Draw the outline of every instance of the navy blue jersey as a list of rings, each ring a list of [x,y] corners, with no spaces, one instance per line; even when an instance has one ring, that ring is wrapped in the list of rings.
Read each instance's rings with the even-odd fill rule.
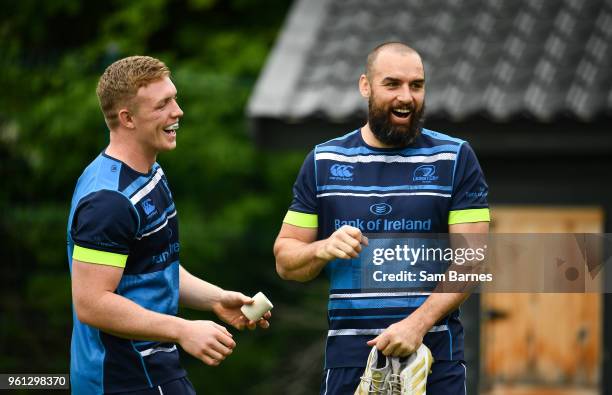
[[[316,146],[306,158],[293,188],[293,200],[284,221],[295,226],[317,228],[319,240],[327,238],[344,224],[359,228],[364,233],[446,233],[450,224],[490,221],[487,199],[488,188],[474,152],[466,141],[424,129],[410,147],[403,149],[382,149],[369,146],[365,143],[359,130]],[[336,259],[326,264],[325,271],[331,280],[328,310],[329,328],[326,349],[326,368],[351,367],[364,367],[370,349],[365,343],[379,334],[390,325],[404,318],[421,305],[428,296],[428,292],[407,292],[402,290],[374,292],[362,290],[358,281],[359,259],[349,260]],[[455,311],[438,322],[425,337],[424,342],[431,350],[436,360],[452,360],[463,359],[463,330],[458,317],[459,313]]]
[[[102,153],[85,170],[79,179],[72,200],[68,228],[68,259],[72,270],[72,259],[93,264],[108,265],[123,268],[123,275],[115,293],[125,297],[147,309],[164,314],[176,315],[178,309],[179,287],[179,239],[175,205],[165,175],[157,162],[147,175],[137,172],[125,164]],[[187,375],[179,363],[179,354],[175,344],[119,338],[80,322],[73,311],[74,322],[71,349],[71,381],[73,394],[98,394],[147,389]]]

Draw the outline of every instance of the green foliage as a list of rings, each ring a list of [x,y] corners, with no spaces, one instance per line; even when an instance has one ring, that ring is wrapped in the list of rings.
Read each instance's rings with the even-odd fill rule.
[[[325,323],[325,285],[322,281],[307,285],[282,282],[275,273],[272,245],[291,196],[291,187],[305,152],[264,154],[255,148],[247,133],[245,105],[290,4],[288,0],[261,2],[253,0],[147,0],[98,2],[26,0],[7,4],[0,20],[0,87],[0,176],[4,182],[0,194],[0,237],[7,270],[0,291],[0,372],[67,372],[71,323],[70,288],[65,242],[68,208],[75,182],[85,166],[106,146],[109,137],[95,95],[96,81],[105,67],[118,58],[134,54],[148,54],[162,58],[171,68],[185,115],[178,133],[178,149],[159,158],[176,196],[181,235],[181,261],[191,272],[221,286],[251,294],[263,289],[276,304],[272,326],[268,331],[235,333],[239,348],[220,368],[210,368],[184,354],[184,362],[196,387],[208,393],[283,394],[292,382],[300,384],[293,394],[316,392],[319,382]],[[215,319],[208,312],[180,311],[188,318]]]

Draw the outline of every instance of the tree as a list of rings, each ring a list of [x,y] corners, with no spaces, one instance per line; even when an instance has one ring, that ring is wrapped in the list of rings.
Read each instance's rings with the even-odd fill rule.
[[[2,63],[0,107],[0,172],[4,185],[0,193],[0,234],[6,270],[1,290],[0,307],[4,317],[0,322],[0,372],[67,372],[71,324],[69,275],[64,244],[70,197],[79,174],[107,143],[108,135],[94,92],[98,77],[111,61],[133,54],[149,54],[165,61],[171,68],[185,115],[178,136],[178,149],[159,158],[172,185],[177,202],[181,232],[181,260],[189,270],[219,285],[253,294],[262,289],[277,305],[270,331],[237,334],[238,350],[218,369],[209,368],[188,357],[182,357],[196,388],[205,388],[208,393],[284,394],[288,385],[296,386],[292,393],[312,393],[319,387],[318,379],[299,382],[295,370],[310,367],[311,377],[318,377],[325,324],[323,311],[325,292],[321,283],[306,286],[281,282],[274,271],[273,241],[291,197],[291,186],[305,153],[267,153],[256,150],[249,138],[244,113],[245,104],[290,4],[285,0],[273,0],[263,4],[254,0],[147,0],[98,2],[26,0],[4,4],[0,25],[0,59]],[[185,311],[180,313],[204,319],[205,314]]]

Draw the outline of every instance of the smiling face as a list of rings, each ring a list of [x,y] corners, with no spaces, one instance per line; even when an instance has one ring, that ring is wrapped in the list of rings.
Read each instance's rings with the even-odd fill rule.
[[[176,135],[179,124],[179,119],[184,115],[176,100],[177,90],[170,78],[164,77],[139,88],[136,96],[132,101],[132,119],[134,136],[145,152],[155,155],[160,152],[172,150],[176,147]]]
[[[402,147],[409,145],[420,132],[422,127],[422,118],[424,111],[425,83],[423,64],[420,57],[416,52],[399,47],[388,46],[390,47],[380,49],[368,71],[368,75],[362,75],[360,79],[360,89],[362,96],[368,99],[368,124],[376,139],[385,146]]]

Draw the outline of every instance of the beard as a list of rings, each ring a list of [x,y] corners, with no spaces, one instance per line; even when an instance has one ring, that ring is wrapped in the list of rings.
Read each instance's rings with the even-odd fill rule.
[[[390,114],[391,108],[386,108],[382,106],[377,106],[371,95],[368,102],[368,122],[373,133],[378,140],[382,143],[389,146],[401,148],[405,147],[411,144],[422,131],[424,120],[423,116],[425,108],[425,102],[417,112],[414,105],[410,106],[412,120],[406,125],[395,125],[391,123]]]

